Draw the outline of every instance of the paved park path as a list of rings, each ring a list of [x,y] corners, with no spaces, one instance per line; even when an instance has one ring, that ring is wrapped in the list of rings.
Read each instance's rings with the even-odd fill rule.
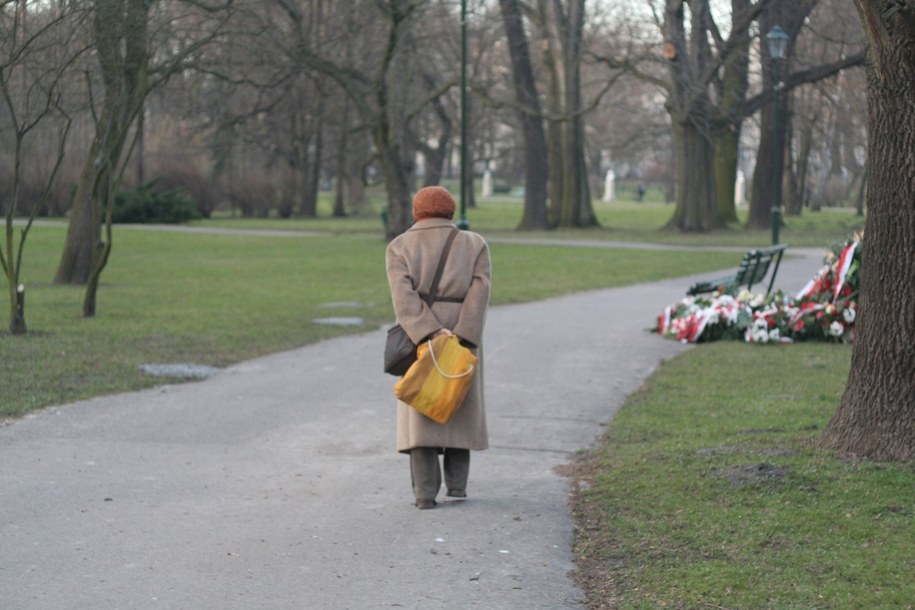
[[[592,445],[616,410],[662,361],[690,348],[645,332],[661,309],[681,297],[688,282],[711,275],[578,294],[534,303],[491,308],[486,331],[486,387],[491,450],[473,454],[468,499],[421,512],[412,506],[407,457],[394,453],[393,378],[378,372],[384,331],[332,340],[238,364],[206,380],[99,398],[47,409],[0,428],[0,608],[5,610],[114,609],[560,609],[581,607],[582,594],[570,576],[573,523],[567,507],[569,483],[555,472],[579,450]],[[794,257],[783,261],[777,286],[797,291],[820,268],[821,250],[788,250]]]

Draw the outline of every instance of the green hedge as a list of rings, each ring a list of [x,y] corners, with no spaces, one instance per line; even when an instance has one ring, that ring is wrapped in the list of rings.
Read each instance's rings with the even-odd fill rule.
[[[119,223],[128,223],[177,224],[202,218],[196,202],[185,192],[178,190],[155,190],[155,181],[138,186],[134,189],[122,191],[116,195],[113,210],[113,221]]]

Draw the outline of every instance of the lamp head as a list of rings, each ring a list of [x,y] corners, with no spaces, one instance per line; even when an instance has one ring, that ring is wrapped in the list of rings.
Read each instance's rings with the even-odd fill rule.
[[[779,25],[775,25],[766,36],[769,54],[774,59],[780,60],[785,58],[789,41],[789,37],[783,29]]]

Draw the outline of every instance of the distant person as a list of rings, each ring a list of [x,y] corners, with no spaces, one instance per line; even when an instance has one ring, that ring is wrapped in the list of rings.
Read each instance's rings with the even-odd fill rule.
[[[642,202],[647,189],[647,188],[644,182],[640,182],[637,188],[638,202]]]
[[[386,269],[396,319],[416,344],[438,335],[455,335],[480,358],[467,396],[447,424],[438,424],[399,400],[397,406],[397,451],[409,454],[412,483],[416,506],[421,509],[434,508],[444,478],[448,498],[466,498],[471,451],[488,449],[488,436],[484,406],[482,337],[489,300],[491,279],[491,264],[488,245],[480,235],[469,231],[460,231],[453,240],[431,309],[421,297],[430,289],[445,241],[455,227],[452,221],[456,207],[453,196],[443,187],[431,186],[419,189],[413,200],[414,225],[389,244],[386,253]]]

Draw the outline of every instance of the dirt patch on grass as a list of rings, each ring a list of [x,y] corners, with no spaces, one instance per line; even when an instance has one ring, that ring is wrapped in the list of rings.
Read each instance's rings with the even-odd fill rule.
[[[748,486],[767,485],[784,482],[790,470],[786,467],[780,467],[765,463],[744,465],[713,469],[713,475],[730,480],[732,487],[737,488]]]

